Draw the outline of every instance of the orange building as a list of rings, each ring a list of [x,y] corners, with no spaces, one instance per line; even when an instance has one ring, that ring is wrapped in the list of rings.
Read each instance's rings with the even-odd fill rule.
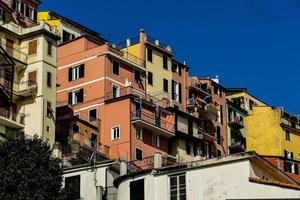
[[[168,148],[167,139],[173,135],[174,129],[174,119],[173,114],[166,110],[166,105],[170,102],[163,99],[159,100],[145,94],[145,78],[146,72],[144,61],[132,55],[114,48],[100,40],[87,36],[82,36],[59,46],[58,52],[57,105],[62,106],[67,104],[71,105],[75,116],[86,121],[91,122],[96,119],[100,119],[101,123],[100,130],[97,137],[101,145],[105,145],[110,147],[109,157],[114,158],[123,158],[129,160],[140,160],[145,157],[152,156],[156,151],[166,155]]]

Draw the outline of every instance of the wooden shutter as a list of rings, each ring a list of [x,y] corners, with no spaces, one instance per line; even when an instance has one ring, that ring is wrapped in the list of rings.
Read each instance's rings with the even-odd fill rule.
[[[83,78],[84,76],[84,72],[85,70],[84,69],[85,67],[83,63],[81,66],[80,64],[79,71],[79,78]]]
[[[181,104],[182,100],[182,86],[180,82],[179,84],[179,101]]]
[[[81,89],[80,88],[78,97],[77,100],[78,98],[78,103],[83,102],[83,98],[84,94],[83,93],[83,89]]]
[[[29,44],[28,48],[29,46],[28,53],[30,55],[38,53],[37,52],[37,40],[33,40],[35,41],[30,41]]]
[[[172,100],[175,100],[175,82],[176,81],[172,80]]]
[[[31,72],[29,72],[28,75],[28,86],[31,86],[36,84],[36,76],[37,72],[35,71]]]
[[[13,44],[14,42],[12,40],[8,39],[6,39],[6,50],[9,55],[12,55],[13,53]]]
[[[72,81],[72,68],[71,66],[68,70],[68,80],[71,81]]]
[[[68,104],[72,104],[72,92],[69,92],[68,95]]]

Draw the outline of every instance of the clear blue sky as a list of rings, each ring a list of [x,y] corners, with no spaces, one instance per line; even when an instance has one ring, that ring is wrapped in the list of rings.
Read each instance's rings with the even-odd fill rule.
[[[300,97],[299,87],[300,57],[300,1],[296,0],[161,0],[42,0],[41,10],[52,10],[91,28],[97,31],[110,40],[116,42],[137,35],[140,28],[144,28],[151,36],[171,45],[178,59],[187,61],[187,64],[191,67],[190,74],[204,77],[220,75],[222,85],[226,87],[247,87],[252,94],[272,105],[283,106],[288,110],[295,113],[300,113],[299,101]]]

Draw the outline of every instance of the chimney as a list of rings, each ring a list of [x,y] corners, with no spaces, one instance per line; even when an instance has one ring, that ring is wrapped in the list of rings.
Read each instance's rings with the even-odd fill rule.
[[[126,47],[127,47],[131,46],[131,42],[130,39],[126,39]]]

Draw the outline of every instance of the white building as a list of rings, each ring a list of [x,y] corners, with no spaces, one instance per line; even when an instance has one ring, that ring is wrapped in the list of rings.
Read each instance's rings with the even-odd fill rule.
[[[76,199],[87,200],[100,200],[104,199],[111,200],[117,200],[117,189],[113,185],[113,180],[119,176],[119,165],[115,161],[111,160],[106,160],[97,163],[96,165],[92,166],[88,164],[84,165],[80,165],[66,168],[63,171],[63,187],[65,188],[72,187],[72,192],[75,192]]]
[[[221,158],[211,159],[164,167],[156,168],[152,170],[142,171],[126,174],[116,179],[114,184],[118,189],[118,200],[138,199],[141,200],[165,200],[169,199],[174,200],[200,200],[251,199],[259,199],[266,198],[270,199],[287,198],[300,198],[300,186],[292,179],[253,152],[245,153]],[[154,156],[154,167],[159,165],[158,161],[162,158],[158,156]],[[128,171],[121,168],[121,172]]]

